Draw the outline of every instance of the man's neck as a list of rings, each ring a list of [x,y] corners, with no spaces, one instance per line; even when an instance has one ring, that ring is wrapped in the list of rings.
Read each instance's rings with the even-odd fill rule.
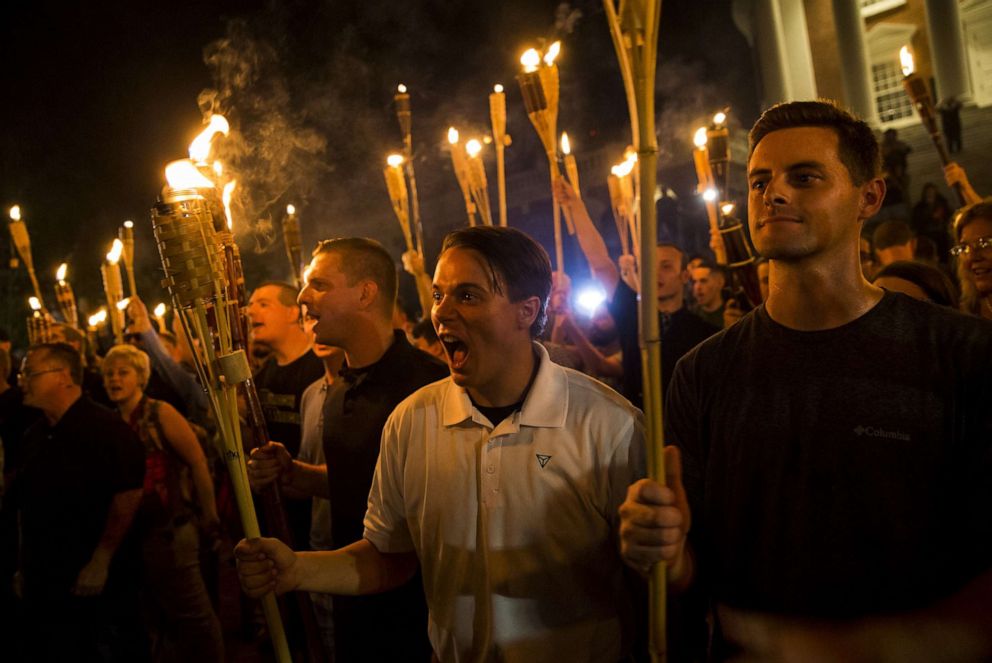
[[[50,426],[55,426],[73,404],[77,402],[82,395],[82,391],[80,387],[69,389],[66,393],[56,404],[42,408],[43,413],[47,420]]]
[[[668,314],[674,313],[683,308],[683,296],[681,292],[669,297],[659,297],[657,306],[659,313]]]
[[[270,345],[272,348],[272,356],[275,358],[278,365],[283,366],[289,364],[303,356],[310,348],[311,344],[309,339],[302,329],[293,329],[286,337]]]
[[[391,321],[369,318],[359,320],[353,327],[351,336],[344,347],[348,367],[353,369],[366,367],[378,362],[392,345],[395,339]]]
[[[336,352],[321,359],[324,366],[325,372],[324,379],[326,384],[333,384],[344,362],[345,356],[344,352]]]
[[[700,310],[701,310],[707,313],[712,313],[722,308],[724,304],[723,299],[718,299],[708,304],[700,303]]]
[[[771,260],[769,271],[769,297],[765,304],[769,316],[778,323],[789,328],[802,331],[824,330],[839,327],[860,317],[881,300],[884,291],[868,283],[863,277],[858,255],[853,252],[842,261],[810,258],[802,261],[791,261]]]
[[[520,401],[528,387],[535,370],[535,365],[538,359],[529,340],[525,348],[523,345],[509,353],[505,361],[506,370],[500,375],[492,383],[467,389],[472,400],[478,405],[485,407],[500,407],[512,405]]]

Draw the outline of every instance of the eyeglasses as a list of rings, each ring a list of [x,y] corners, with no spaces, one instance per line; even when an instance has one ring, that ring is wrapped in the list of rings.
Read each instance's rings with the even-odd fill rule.
[[[955,257],[963,255],[968,255],[978,250],[982,250],[992,248],[992,236],[987,236],[976,239],[973,243],[963,243],[953,246],[950,250],[950,254]]]
[[[51,369],[42,369],[44,370],[26,372],[22,371],[18,372],[17,376],[19,380],[25,381],[30,380],[40,375],[47,373],[55,372],[65,370],[62,368],[53,368]]]

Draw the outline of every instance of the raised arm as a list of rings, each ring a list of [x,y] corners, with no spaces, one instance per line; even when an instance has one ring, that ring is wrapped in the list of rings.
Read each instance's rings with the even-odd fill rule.
[[[574,224],[579,245],[589,263],[592,274],[603,286],[606,291],[607,298],[611,299],[620,277],[617,267],[611,259],[605,242],[592,221],[585,205],[564,178],[558,177],[555,182],[554,190],[555,198],[561,206],[568,209]]]

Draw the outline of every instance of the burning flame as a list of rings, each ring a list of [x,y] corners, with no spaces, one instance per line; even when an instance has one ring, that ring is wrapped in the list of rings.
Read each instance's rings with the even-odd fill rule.
[[[408,93],[407,92],[407,88],[408,87],[401,83],[397,86],[397,91],[402,94]]]
[[[629,147],[625,150],[624,157],[625,161],[633,165],[637,163],[638,157],[636,152],[633,148]]]
[[[694,134],[693,141],[696,147],[701,149],[705,147],[708,140],[707,131],[706,127],[699,127]]]
[[[123,244],[120,239],[114,239],[111,250],[110,252],[106,254],[106,258],[109,263],[116,265],[121,257],[123,249]]]
[[[59,283],[63,283],[67,275],[67,263],[62,263],[58,268],[56,274],[56,278]]]
[[[126,298],[121,300],[116,303],[116,308],[120,311],[125,311],[128,306],[130,302],[130,298]]]
[[[479,154],[481,152],[482,146],[479,140],[475,139],[471,139],[466,143],[465,148],[466,152],[470,158],[476,158]]]
[[[561,41],[554,41],[545,53],[543,60],[546,66],[553,66],[555,60],[560,53],[561,45]]]
[[[189,159],[184,159],[170,162],[165,169],[165,176],[170,188],[175,189],[183,189],[214,188],[214,183],[204,176]]]
[[[727,116],[725,112],[720,111],[713,115],[712,120],[713,124],[719,126],[724,124],[727,120]]]
[[[158,303],[155,307],[153,311],[153,315],[158,318],[164,317],[166,310],[166,305],[163,303]]]
[[[496,84],[493,89],[495,93],[499,94],[504,92],[504,87],[500,84]]]
[[[400,154],[394,153],[387,156],[387,166],[394,168],[398,168],[404,163],[404,157]]]
[[[101,308],[99,311],[89,316],[88,321],[90,327],[95,327],[106,322],[107,316],[107,312],[105,308]]]
[[[734,212],[735,206],[733,203],[726,203],[721,207],[722,215],[728,216]]]
[[[612,167],[611,172],[614,175],[621,178],[630,175],[633,169],[635,161],[630,160],[626,160]]]
[[[237,180],[232,180],[224,186],[222,193],[222,201],[227,221],[228,230],[233,230],[233,220],[230,206],[232,195],[237,183]]]
[[[213,162],[212,168],[214,172],[217,177],[221,177],[223,174],[223,165],[221,161],[217,160]]]
[[[561,149],[563,154],[567,155],[571,154],[571,150],[570,143],[568,136],[566,132],[562,132],[561,139]]]
[[[294,205],[292,204],[287,204],[286,209],[286,213],[289,215],[293,215],[296,213],[296,209]]]
[[[33,311],[40,311],[42,307],[39,299],[35,296],[30,296],[28,299],[29,305]]]
[[[458,130],[453,127],[450,127],[447,134],[448,142],[452,145],[458,144],[459,140],[459,134]]]
[[[226,136],[229,134],[229,123],[223,115],[215,114],[210,117],[208,125],[193,141],[189,147],[189,156],[194,162],[201,163],[205,162],[209,156],[211,148],[211,142],[216,133],[221,133]]]
[[[712,202],[717,199],[718,193],[716,189],[712,188],[709,188],[704,191],[702,195],[703,199],[707,202]]]
[[[19,205],[15,205],[10,208],[9,213],[10,219],[14,221],[21,221],[21,210]]]
[[[524,73],[530,73],[537,70],[541,61],[541,57],[536,49],[531,48],[524,52],[520,58],[520,62],[524,69]]]
[[[125,220],[123,224],[124,228],[129,229],[133,229],[134,225],[133,221],[129,220]]]
[[[912,54],[907,46],[903,46],[899,53],[902,71],[905,76],[909,76],[914,73],[915,69],[914,59]]]

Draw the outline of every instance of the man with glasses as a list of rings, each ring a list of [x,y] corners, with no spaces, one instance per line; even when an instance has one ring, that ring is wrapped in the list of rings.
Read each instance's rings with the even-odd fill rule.
[[[124,540],[140,502],[145,470],[145,455],[140,442],[119,415],[95,403],[81,390],[82,368],[79,352],[63,342],[35,345],[28,351],[18,377],[24,396],[24,404],[40,409],[45,416],[27,431],[24,441],[24,464],[16,482],[21,519],[22,543],[20,577],[26,617],[25,649],[34,660],[97,660],[99,652],[113,652],[115,660],[143,660],[140,622],[134,623],[140,613],[133,576],[135,557]]]

